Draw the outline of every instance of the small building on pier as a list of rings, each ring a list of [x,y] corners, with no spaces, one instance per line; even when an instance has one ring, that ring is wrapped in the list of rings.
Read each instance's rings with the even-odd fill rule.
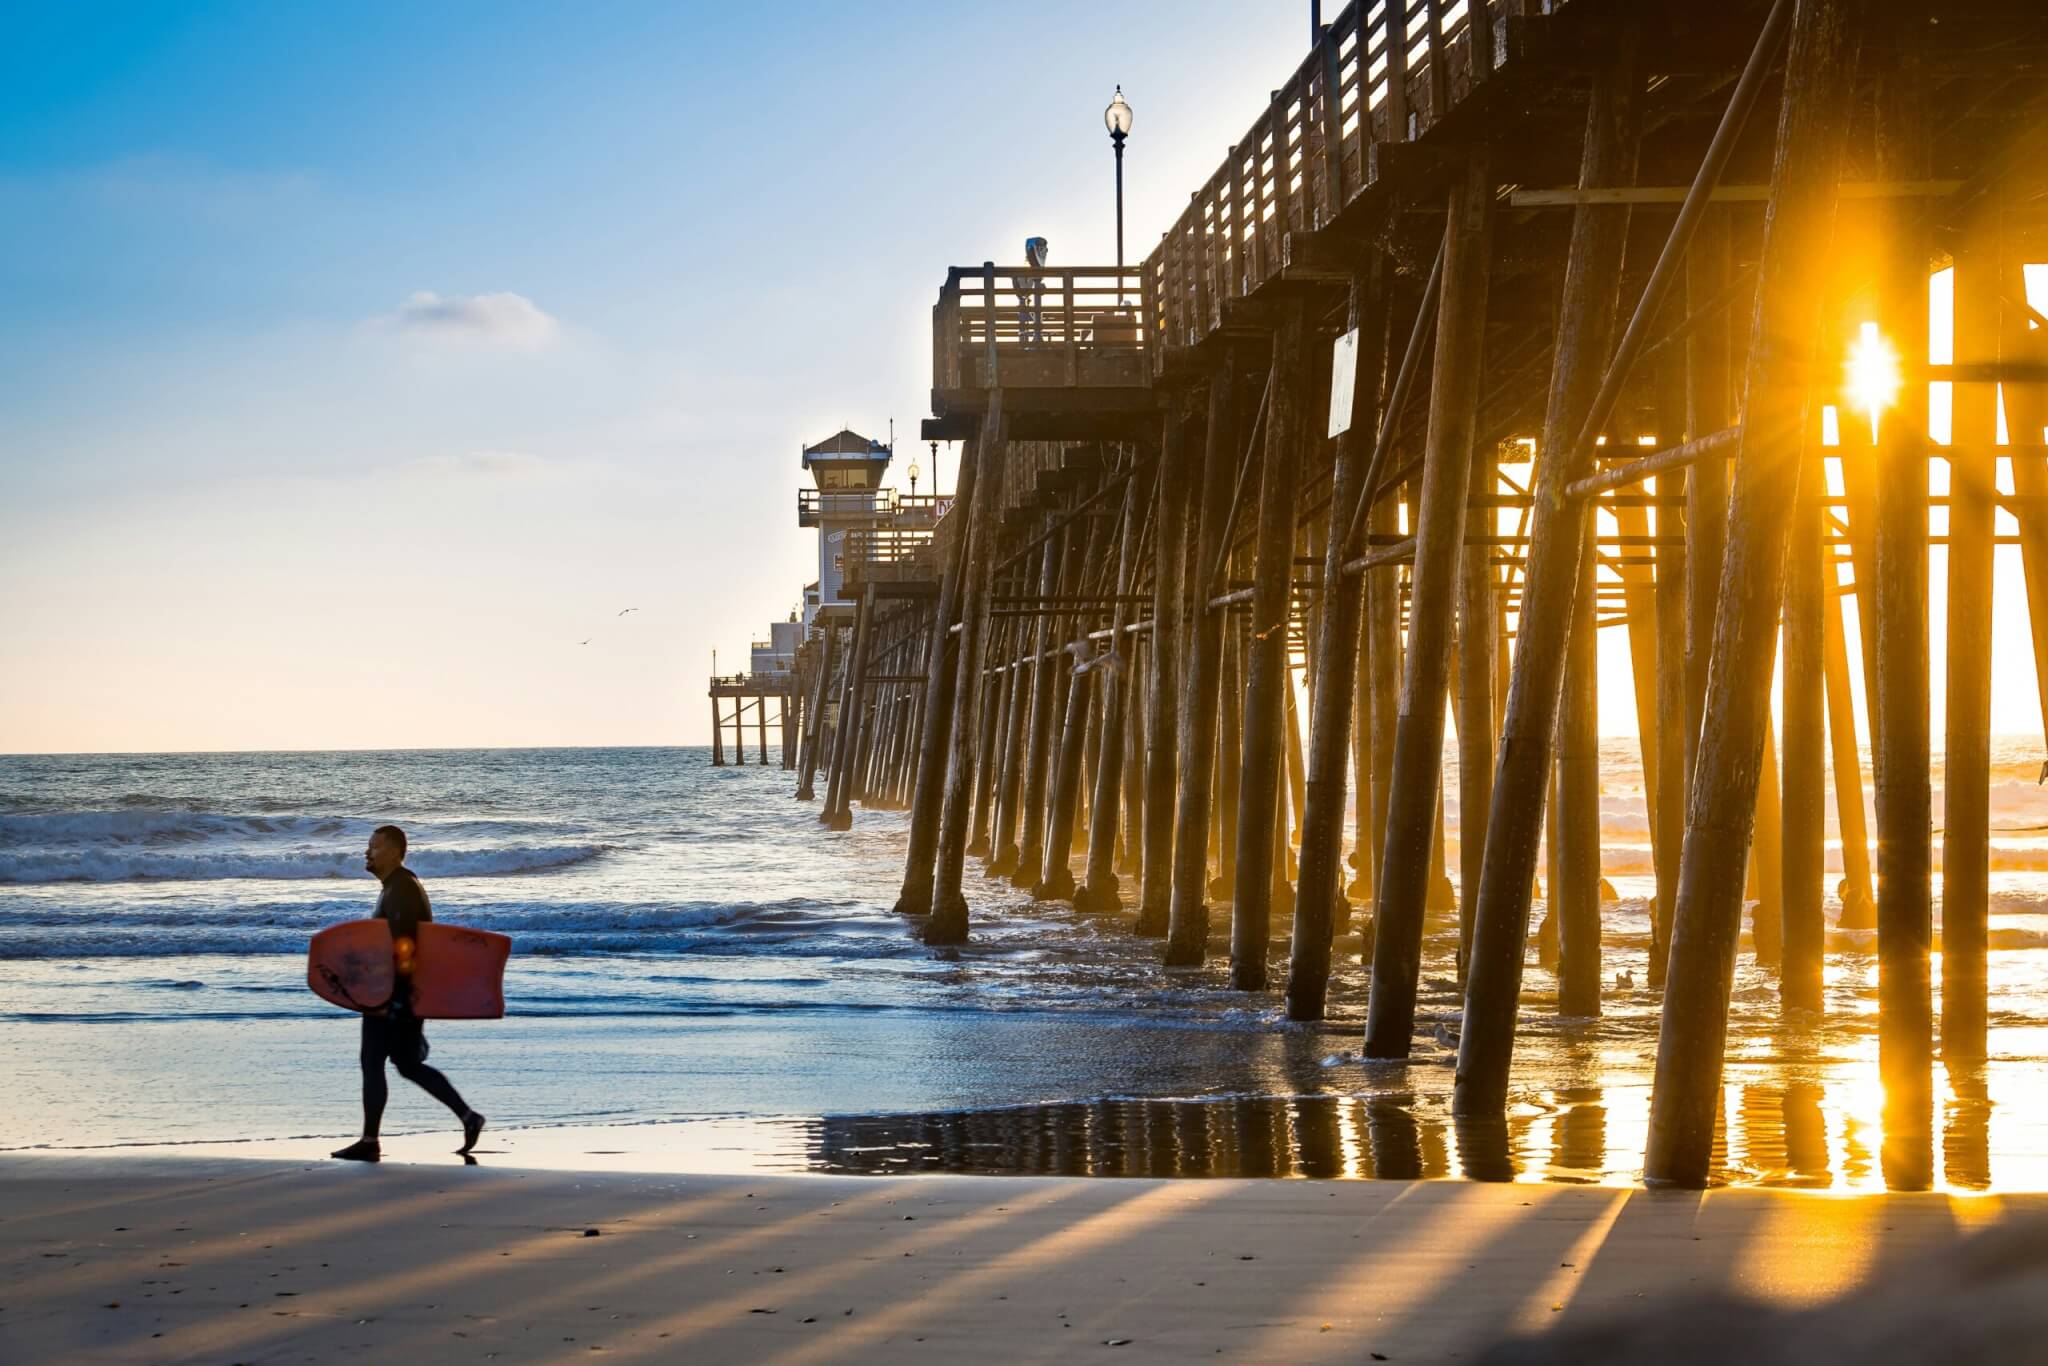
[[[880,597],[918,596],[934,582],[930,549],[934,529],[951,500],[937,494],[905,495],[883,485],[894,455],[893,444],[871,439],[847,428],[802,449],[800,461],[815,483],[798,491],[798,525],[818,530],[818,579],[804,586],[802,610],[786,622],[771,623],[769,639],[752,642],[751,673],[712,678],[714,766],[726,763],[725,728],[733,728],[737,762],[745,763],[746,716],[753,714],[760,761],[766,763],[767,698],[779,699],[783,767],[796,768],[799,719],[814,692],[818,727],[829,737],[834,731],[838,697],[829,684],[844,681],[845,668],[836,664],[826,638],[857,623],[860,596],[871,583]],[[735,700],[730,718],[720,707],[724,698]]]
[[[770,623],[768,640],[756,640],[751,643],[750,672],[757,675],[788,675],[794,672],[798,652],[804,638],[806,624],[795,613],[788,621]]]
[[[872,526],[878,517],[887,516],[886,492],[880,485],[894,454],[890,446],[844,429],[823,441],[802,449],[802,465],[815,481],[815,487],[798,490],[798,525],[818,529],[818,588],[822,608],[841,603],[845,577],[845,544],[848,531]]]

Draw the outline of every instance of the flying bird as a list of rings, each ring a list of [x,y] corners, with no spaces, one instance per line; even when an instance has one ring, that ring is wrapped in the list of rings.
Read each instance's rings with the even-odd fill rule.
[[[584,640],[579,642],[580,645],[587,646],[593,638],[587,638]]]
[[[640,610],[636,607],[630,607],[619,611],[616,615],[621,617],[629,613]]]

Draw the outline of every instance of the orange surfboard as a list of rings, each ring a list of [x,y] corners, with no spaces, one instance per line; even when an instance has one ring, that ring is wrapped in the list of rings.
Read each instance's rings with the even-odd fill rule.
[[[419,924],[414,958],[410,1002],[412,1013],[423,1019],[492,1019],[504,1017],[503,977],[512,942],[509,937],[493,932],[433,922]]]
[[[308,986],[318,995],[337,1006],[362,1012],[382,1009],[392,998],[395,982],[393,941],[387,921],[367,919],[346,922],[318,931],[311,939],[308,957]]]

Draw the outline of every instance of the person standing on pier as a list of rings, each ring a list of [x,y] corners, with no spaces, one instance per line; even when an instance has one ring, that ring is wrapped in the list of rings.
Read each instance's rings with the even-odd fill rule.
[[[397,962],[394,996],[383,1010],[363,1012],[360,1059],[363,1073],[363,1131],[359,1141],[331,1154],[338,1159],[375,1162],[381,1160],[380,1123],[389,1096],[384,1064],[389,1060],[402,1075],[448,1107],[462,1123],[463,1142],[457,1153],[470,1154],[485,1124],[485,1116],[469,1107],[442,1072],[426,1064],[428,1050],[423,1021],[410,1011],[410,978],[418,924],[432,920],[430,901],[418,877],[404,863],[408,841],[401,827],[383,824],[372,832],[365,852],[365,868],[384,885],[372,918],[389,921]]]
[[[1015,280],[1019,301],[1020,341],[1041,343],[1044,339],[1043,318],[1044,281],[1041,276],[1020,273]],[[1045,268],[1049,254],[1049,245],[1046,238],[1033,236],[1025,242],[1025,254],[1028,265],[1033,268]]]

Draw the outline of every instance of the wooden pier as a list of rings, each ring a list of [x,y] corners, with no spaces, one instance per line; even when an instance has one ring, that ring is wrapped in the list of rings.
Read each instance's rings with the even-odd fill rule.
[[[1655,872],[1650,983],[1665,993],[1645,1178],[1690,1187],[1707,1181],[1733,971],[1743,941],[1779,974],[1786,1012],[1822,1008],[1824,782],[1832,769],[1844,847],[1841,923],[1877,929],[1887,1177],[1903,1188],[1930,1182],[1934,1062],[1984,1056],[1993,546],[2021,545],[2040,659],[2048,649],[2048,334],[2021,267],[2048,259],[2048,10],[2010,0],[1383,0],[1344,9],[1143,262],[1125,269],[970,265],[946,270],[933,313],[933,411],[922,436],[961,446],[957,495],[929,529],[872,533],[849,555],[850,608],[823,615],[800,656],[800,796],[824,773],[827,825],[864,806],[909,808],[902,909],[934,945],[974,933],[970,867],[1161,939],[1162,970],[1226,955],[1234,988],[1282,987],[1291,1018],[1323,1017],[1336,936],[1358,928],[1372,970],[1364,1052],[1392,1060],[1410,1052],[1427,926],[1456,916],[1463,997],[1456,1107],[1482,1120],[1507,1105],[1533,919],[1563,1015],[1597,1017],[1603,992],[1597,638],[1626,636],[1638,722]],[[1934,1001],[1928,559],[1935,545],[1948,559],[1942,1000]],[[1930,352],[1929,277],[1954,272],[1954,355]],[[1446,867],[1444,789],[1459,794],[1461,858]],[[1874,771],[1860,767],[1856,713],[1869,721]],[[1929,385],[1954,415],[1936,431]]]
[[[794,768],[795,740],[802,710],[793,675],[756,673],[712,677],[707,690],[712,703],[712,765],[725,766],[728,752],[734,765],[746,765],[750,729],[754,732],[758,764],[767,765],[770,703],[775,705],[780,761],[783,768]],[[732,737],[730,751],[725,743],[728,728]],[[731,702],[729,717],[724,703]]]

